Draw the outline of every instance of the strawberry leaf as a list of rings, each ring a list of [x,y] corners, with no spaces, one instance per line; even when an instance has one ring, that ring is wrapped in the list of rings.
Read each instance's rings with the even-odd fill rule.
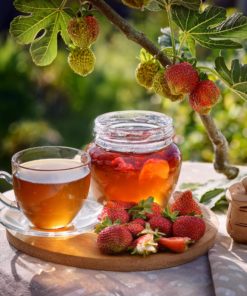
[[[112,222],[112,220],[108,217],[107,216],[104,220],[99,223],[95,225],[94,230],[96,234],[97,232],[97,234],[101,232],[101,231],[107,227],[114,225],[120,225],[121,223],[121,222],[118,218],[116,221]]]
[[[147,199],[143,200],[140,201],[137,205],[133,207],[128,211],[132,216],[133,219],[137,218],[141,218],[146,219],[146,214],[148,213],[152,213],[152,209],[151,208],[154,201],[154,198],[152,197],[148,197]]]
[[[227,18],[225,9],[220,7],[210,6],[206,7],[203,12],[196,11],[178,5],[174,6],[173,5],[172,14],[174,22],[178,25],[183,32],[185,41],[189,42],[191,48],[192,40],[198,43],[204,47],[217,49],[232,48],[240,48],[243,46],[238,42],[242,39],[247,39],[247,17],[242,15],[241,13],[236,13]]]
[[[169,219],[173,222],[176,220],[179,213],[179,211],[176,211],[172,212],[169,207],[168,205],[163,211],[163,213],[162,213],[164,217]]]
[[[215,189],[208,191],[202,195],[201,200],[200,198],[200,203],[202,203],[206,204],[212,199],[218,195],[225,191],[225,189],[223,188],[215,188]]]
[[[46,0],[40,1],[30,0],[32,1],[24,0],[16,0],[14,3],[16,9],[26,14],[17,17],[11,22],[10,32],[19,44],[30,44],[30,52],[33,60],[36,65],[43,66],[48,65],[53,62],[57,55],[57,37],[59,33],[66,44],[69,44],[70,40],[67,31],[67,24],[71,17],[63,9],[63,1],[55,0],[50,1]]]
[[[146,223],[145,227],[146,228],[142,230],[139,234],[139,235],[148,234],[152,234],[154,237],[154,239],[157,239],[161,237],[166,236],[166,234],[162,232],[161,232],[157,229],[154,230],[151,228],[149,223]]]
[[[228,207],[228,202],[225,195],[223,195],[215,204],[211,209],[212,210],[217,212],[221,212],[225,213]]]
[[[240,97],[245,100],[247,100],[247,64],[243,65],[240,64],[239,60],[236,59],[232,61],[231,67],[232,68],[228,69],[225,63],[225,61],[223,57],[217,57],[215,61],[215,69],[219,75],[227,84],[230,89]]]
[[[201,81],[203,80],[207,80],[208,79],[208,75],[204,72],[200,72],[199,77]]]

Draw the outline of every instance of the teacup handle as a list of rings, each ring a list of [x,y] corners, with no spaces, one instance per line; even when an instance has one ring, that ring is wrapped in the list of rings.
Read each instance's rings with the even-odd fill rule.
[[[0,194],[0,201],[7,206],[14,209],[19,210],[19,209],[18,205],[16,201],[13,201],[9,199],[1,193]],[[8,183],[12,185],[12,177],[9,173],[2,171],[0,171],[0,179],[3,179]]]

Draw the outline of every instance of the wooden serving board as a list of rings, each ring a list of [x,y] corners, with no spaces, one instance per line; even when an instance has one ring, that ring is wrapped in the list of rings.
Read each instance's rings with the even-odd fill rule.
[[[217,219],[214,213],[204,206],[202,206],[206,223],[206,232],[202,238],[188,249],[185,253],[179,254],[169,253],[171,252],[154,254],[146,257],[129,255],[104,255],[100,253],[96,245],[97,234],[89,233],[67,238],[46,238],[26,236],[7,230],[7,238],[10,244],[19,250],[31,256],[39,258],[43,260],[65,265],[89,269],[115,271],[145,271],[172,267],[186,263],[204,254],[213,246],[217,232],[218,224]]]

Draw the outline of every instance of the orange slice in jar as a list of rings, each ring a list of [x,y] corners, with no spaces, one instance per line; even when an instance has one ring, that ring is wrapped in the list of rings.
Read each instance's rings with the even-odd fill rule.
[[[166,160],[158,159],[150,159],[146,161],[139,175],[139,181],[142,182],[146,180],[155,179],[153,178],[167,179],[169,175],[169,165],[167,161]]]

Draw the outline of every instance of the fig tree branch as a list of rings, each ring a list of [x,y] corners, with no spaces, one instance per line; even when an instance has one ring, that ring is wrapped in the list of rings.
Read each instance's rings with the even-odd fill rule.
[[[127,38],[134,42],[138,44],[149,52],[158,60],[159,60],[163,67],[165,67],[170,64],[171,64],[171,62],[167,56],[153,43],[146,37],[144,33],[138,31],[134,28],[123,18],[108,5],[105,1],[101,0],[90,0],[91,3],[112,23],[123,33],[124,33]]]
[[[210,115],[200,115],[200,117],[207,131],[209,137],[214,147],[215,154],[214,167],[217,172],[222,173],[229,179],[233,179],[238,175],[239,171],[240,170],[236,167],[230,166],[228,163],[228,143],[226,139],[219,129],[218,130],[213,119]]]
[[[171,64],[171,62],[167,56],[153,43],[146,37],[144,33],[138,31],[134,28],[123,18],[115,11],[103,0],[89,0],[93,5],[99,11],[112,23],[130,40],[138,44],[145,49],[155,57],[161,64],[164,67]],[[222,133],[218,130],[213,119],[210,115],[201,115],[200,117],[204,125],[210,139],[214,146],[215,156],[214,167],[217,172],[222,173],[229,179],[233,179],[237,176],[239,171],[238,168],[228,165],[228,144],[226,139]]]

